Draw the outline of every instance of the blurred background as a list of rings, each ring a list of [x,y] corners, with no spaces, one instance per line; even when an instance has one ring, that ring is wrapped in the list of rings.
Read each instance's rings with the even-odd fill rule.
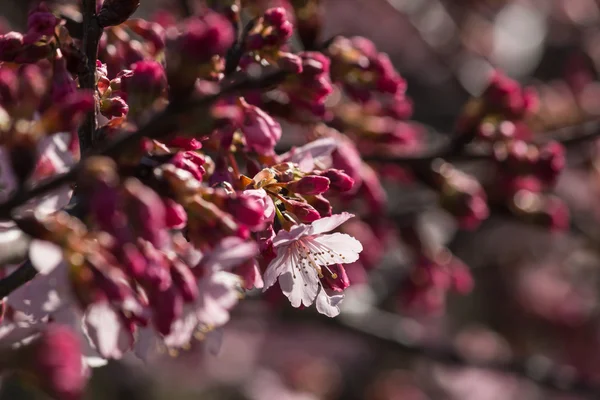
[[[282,400],[338,399],[397,400],[451,399],[462,400],[571,399],[600,398],[583,392],[577,380],[600,385],[600,333],[597,326],[600,289],[600,163],[598,142],[588,141],[568,145],[568,166],[557,184],[556,193],[569,204],[573,218],[570,232],[557,234],[521,223],[508,216],[493,215],[474,233],[460,233],[425,190],[390,186],[389,218],[401,229],[408,224],[426,232],[431,241],[447,246],[471,268],[475,282],[474,291],[467,296],[450,295],[445,313],[425,316],[405,315],[398,310],[398,291],[412,262],[397,239],[389,239],[380,267],[365,277],[350,274],[354,285],[348,290],[340,322],[327,320],[310,310],[293,310],[252,294],[235,309],[233,321],[226,326],[221,352],[215,356],[194,345],[185,353],[166,355],[160,362],[146,367],[129,359],[94,370],[88,399],[159,400],[215,399]],[[449,134],[466,100],[483,92],[490,69],[496,66],[523,84],[533,85],[540,94],[541,108],[538,134],[595,119],[600,115],[600,86],[597,75],[600,65],[600,0],[324,0],[323,40],[337,34],[366,36],[388,55],[407,82],[414,105],[413,118],[441,136]],[[11,29],[21,29],[32,0],[1,0],[0,12]],[[180,1],[144,0],[136,15],[149,18],[161,7],[178,13]],[[0,399],[24,399],[37,397],[9,378],[1,389]],[[357,327],[352,316],[367,304],[374,304],[384,313],[361,319]],[[469,161],[459,167],[484,176],[486,165]],[[551,389],[537,383],[550,373],[555,377]],[[479,361],[510,368],[477,368]]]

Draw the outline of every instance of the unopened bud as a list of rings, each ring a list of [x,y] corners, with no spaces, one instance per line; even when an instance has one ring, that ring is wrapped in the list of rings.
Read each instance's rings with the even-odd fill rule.
[[[303,195],[317,195],[323,193],[329,189],[329,185],[330,183],[329,179],[323,176],[309,175],[304,177],[297,181],[291,182],[287,185],[287,189],[292,192],[297,193]]]
[[[27,373],[41,389],[54,398],[68,400],[79,400],[83,393],[86,381],[80,339],[67,327],[51,323],[47,325],[40,335],[29,344],[16,350],[14,355],[18,365],[18,369]]]
[[[351,190],[354,185],[354,180],[347,174],[342,171],[335,169],[329,169],[322,172],[321,175],[329,179],[330,181],[330,187],[340,192],[345,192]]]
[[[301,223],[310,223],[318,219],[320,219],[320,215],[318,211],[310,205],[306,203],[300,201],[292,200],[288,200],[284,203],[287,211],[295,215]]]

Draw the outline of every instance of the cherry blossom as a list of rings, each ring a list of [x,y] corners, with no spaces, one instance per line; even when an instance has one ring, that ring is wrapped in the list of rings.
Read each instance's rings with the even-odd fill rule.
[[[332,216],[319,219],[309,225],[301,224],[292,227],[289,231],[283,230],[279,231],[273,241],[273,245],[277,251],[277,257],[269,264],[264,277],[265,284],[263,290],[269,289],[278,278],[281,289],[294,307],[309,306],[315,302],[318,312],[330,316],[335,316],[339,314],[339,304],[343,298],[343,294],[334,294],[323,287],[320,278],[327,274],[335,279],[336,274],[327,266],[332,265],[356,262],[363,248],[359,241],[346,234],[338,233],[327,234],[354,216],[346,212]]]

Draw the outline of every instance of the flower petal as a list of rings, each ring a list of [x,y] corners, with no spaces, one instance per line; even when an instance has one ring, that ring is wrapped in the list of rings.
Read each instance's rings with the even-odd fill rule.
[[[128,330],[124,329],[122,322],[118,314],[112,309],[108,303],[103,302],[91,305],[84,316],[83,323],[83,328],[85,334],[100,354],[104,357],[117,359],[122,357],[124,353],[132,347],[133,343],[133,335]]]
[[[286,229],[281,229],[273,239],[273,247],[279,247],[284,246],[300,238],[309,234],[310,234],[312,225],[299,224],[292,227],[290,231],[284,230]]]
[[[303,267],[300,262],[300,256],[293,253],[291,253],[292,268],[279,276],[279,283],[282,291],[289,300],[293,307],[299,307],[300,305],[309,306],[315,301],[319,287],[319,278],[316,270],[310,266]]]
[[[164,343],[169,347],[181,347],[187,345],[192,338],[195,330],[198,325],[198,320],[195,308],[191,307],[186,307],[182,316],[175,321],[172,325],[170,333],[164,339]]]
[[[241,279],[236,275],[223,271],[219,271],[204,279],[200,283],[199,289],[202,294],[196,303],[197,304],[196,315],[200,325],[205,325],[209,327],[216,327],[225,324],[229,319],[229,310],[239,302],[239,289],[241,286]]]
[[[226,270],[230,269],[255,256],[258,252],[258,246],[253,242],[248,242],[236,237],[228,237],[220,242],[214,250],[209,254],[201,262],[210,269],[216,270],[221,269]]]
[[[275,282],[279,276],[288,271],[292,271],[293,266],[291,263],[291,259],[289,255],[288,247],[280,247],[277,253],[277,257],[270,262],[265,272],[263,280],[264,282],[263,288],[263,292],[270,288]]]
[[[315,258],[315,262],[321,265],[342,264],[358,261],[359,253],[364,249],[361,243],[353,237],[347,234],[338,233],[323,235],[304,240],[308,247],[326,252],[321,258]]]
[[[348,220],[354,217],[354,214],[344,212],[340,214],[331,215],[332,216],[319,219],[311,223],[311,228],[307,234],[308,235],[315,235],[331,231],[333,230]]]
[[[46,275],[53,271],[63,260],[63,253],[61,248],[55,244],[50,242],[36,239],[31,242],[29,253],[30,260],[35,269],[41,274]]]
[[[316,307],[318,312],[327,316],[332,317],[338,316],[340,312],[339,305],[344,297],[344,293],[336,294],[329,294],[325,289],[321,287],[321,288],[315,302],[316,302]]]

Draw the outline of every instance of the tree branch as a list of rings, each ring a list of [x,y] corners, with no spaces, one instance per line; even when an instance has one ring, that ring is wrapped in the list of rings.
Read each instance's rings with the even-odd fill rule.
[[[83,30],[83,39],[82,41],[83,51],[86,57],[86,64],[82,71],[78,76],[81,89],[88,89],[95,92],[96,88],[96,63],[99,43],[103,30],[100,25],[97,18],[96,12],[97,0],[82,0]],[[90,150],[93,145],[97,122],[97,104],[86,117],[78,131],[81,153],[83,154]]]

